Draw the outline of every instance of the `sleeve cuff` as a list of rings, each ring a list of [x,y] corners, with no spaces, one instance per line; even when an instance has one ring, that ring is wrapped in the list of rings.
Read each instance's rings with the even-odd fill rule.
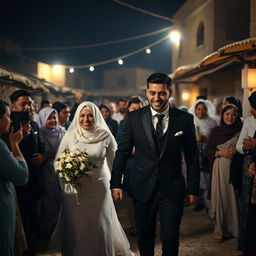
[[[25,159],[22,157],[16,157],[14,158],[18,161],[21,161],[26,163]]]

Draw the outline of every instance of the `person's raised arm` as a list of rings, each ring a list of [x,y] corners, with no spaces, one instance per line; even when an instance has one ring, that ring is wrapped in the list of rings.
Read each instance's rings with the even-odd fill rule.
[[[28,168],[23,156],[19,148],[19,143],[22,139],[23,138],[22,133],[22,127],[15,133],[13,133],[13,128],[12,126],[10,132],[9,137],[9,141],[12,152],[8,149],[7,145],[2,141],[0,141],[0,161],[1,165],[0,172],[0,176],[6,178],[4,179],[8,180],[18,186],[22,186],[26,184],[28,180],[29,176]]]

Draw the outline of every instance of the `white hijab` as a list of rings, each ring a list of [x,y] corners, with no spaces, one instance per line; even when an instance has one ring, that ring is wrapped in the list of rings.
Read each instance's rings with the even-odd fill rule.
[[[68,131],[66,135],[72,135],[72,136],[76,141],[81,141],[89,144],[96,143],[103,140],[108,137],[111,133],[99,109],[94,103],[86,101],[80,104],[77,109],[73,120],[68,129]],[[81,110],[86,107],[92,112],[95,120],[93,128],[89,130],[86,130],[81,127],[79,121],[79,117]]]
[[[196,133],[199,133],[205,136],[209,136],[209,135],[211,131],[217,124],[215,120],[214,121],[215,113],[215,109],[213,104],[208,100],[207,100],[200,99],[196,101],[189,110],[189,113],[193,114],[194,118],[194,122],[196,129]],[[202,103],[206,106],[207,112],[206,118],[200,119],[196,116],[195,111],[196,107],[199,103]]]
[[[40,129],[40,136],[42,140],[45,144],[46,150],[52,149],[56,150],[58,147],[62,138],[65,133],[65,129],[61,126],[58,123],[58,114],[56,110],[50,107],[46,107],[39,111],[37,119],[37,122]],[[56,115],[57,126],[56,127],[51,129],[46,126],[46,122],[48,118],[54,111]]]
[[[56,110],[51,107],[46,107],[42,109],[41,109],[38,114],[37,118],[37,122],[40,129],[41,128],[46,127],[46,122],[51,113],[54,112],[56,113],[57,122],[58,124],[58,114]]]

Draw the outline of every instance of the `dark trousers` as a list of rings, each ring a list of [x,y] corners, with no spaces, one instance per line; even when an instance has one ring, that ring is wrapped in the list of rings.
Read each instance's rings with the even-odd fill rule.
[[[244,255],[247,256],[255,256],[256,254],[256,246],[255,242],[256,230],[256,205],[250,203],[249,206],[249,212],[247,222],[247,226],[245,238]]]
[[[35,250],[36,236],[35,234],[37,230],[38,224],[39,226],[38,219],[38,200],[35,199],[31,197],[25,196],[21,193],[17,192],[17,197],[22,221],[26,238],[28,247],[30,254],[28,255],[35,255]]]
[[[154,251],[155,237],[157,213],[159,213],[160,223],[160,239],[162,243],[162,256],[177,256],[179,247],[179,231],[181,219],[183,212],[184,202],[174,202],[170,200],[165,190],[160,181],[158,181],[155,188],[153,193],[148,203],[141,203],[134,200],[134,205],[136,226],[138,230],[138,245],[141,256],[154,256]]]

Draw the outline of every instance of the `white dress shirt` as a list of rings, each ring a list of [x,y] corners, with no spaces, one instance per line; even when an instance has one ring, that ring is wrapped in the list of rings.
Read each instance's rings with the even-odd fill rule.
[[[156,125],[158,121],[157,115],[162,114],[164,114],[164,117],[162,123],[163,129],[163,133],[164,135],[167,130],[169,121],[169,103],[168,106],[163,112],[157,112],[151,107],[150,107],[152,115],[152,122],[155,129],[156,129]]]
[[[124,115],[119,112],[117,112],[112,115],[112,119],[116,120],[118,123],[119,125],[121,121],[122,120],[124,119]]]
[[[256,130],[256,118],[255,120],[254,116],[250,116],[245,119],[241,132],[238,140],[236,146],[237,151],[242,154],[246,154],[243,151],[243,141],[244,139],[249,137],[253,137]]]

